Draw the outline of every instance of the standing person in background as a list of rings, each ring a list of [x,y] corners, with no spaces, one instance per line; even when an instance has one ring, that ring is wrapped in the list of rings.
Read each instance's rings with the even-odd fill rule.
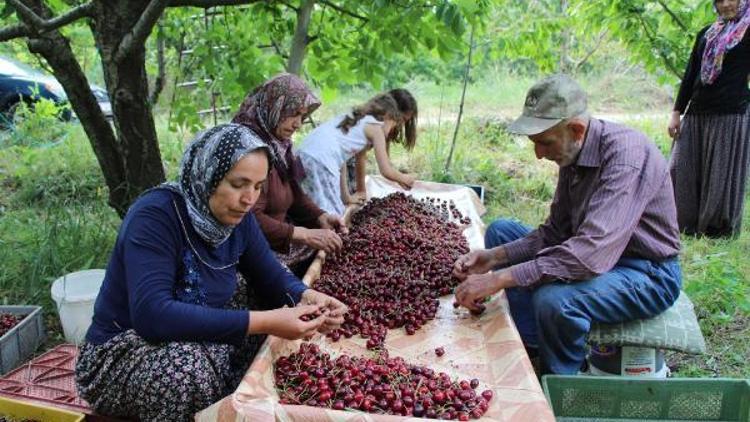
[[[301,186],[321,208],[332,213],[343,213],[347,204],[360,203],[366,198],[365,183],[367,152],[373,148],[380,173],[385,177],[397,183],[404,189],[410,189],[415,181],[415,177],[403,173],[394,168],[389,158],[390,143],[400,142],[409,150],[413,149],[416,139],[415,127],[417,111],[416,101],[406,90],[395,90],[403,104],[403,110],[392,93],[379,94],[371,99],[365,104],[354,108],[350,114],[340,115],[316,128],[305,138],[298,152],[307,176]],[[355,177],[356,193],[350,195],[346,162],[353,157],[356,158]]]
[[[748,87],[748,76],[750,72],[750,5],[748,0],[714,0],[714,7],[718,14],[717,21],[701,30],[698,34],[680,88],[668,127],[669,135],[674,138],[672,173],[680,229],[687,234],[726,237],[739,235],[743,213],[745,189],[750,156],[750,93]]]
[[[301,79],[294,75],[284,73],[269,80],[249,93],[231,122],[247,126],[268,145],[272,156],[272,167],[262,193],[254,208],[254,212],[263,232],[280,261],[300,277],[305,273],[317,250],[333,252],[341,248],[343,244],[338,232],[347,232],[340,216],[324,212],[300,189],[300,183],[305,176],[303,167],[292,151],[292,136],[301,126],[303,120],[319,107],[320,103]]]
[[[248,129],[239,125],[224,124],[200,133],[184,152],[178,183],[167,183],[146,192],[132,205],[122,223],[94,309],[94,315],[76,364],[76,383],[80,395],[100,414],[150,421],[193,421],[193,414],[219,400],[236,389],[267,334],[295,340],[342,324],[346,307],[337,300],[307,287],[276,260],[250,211],[268,174],[269,156],[267,145]],[[322,310],[321,315],[306,323],[299,318]]]

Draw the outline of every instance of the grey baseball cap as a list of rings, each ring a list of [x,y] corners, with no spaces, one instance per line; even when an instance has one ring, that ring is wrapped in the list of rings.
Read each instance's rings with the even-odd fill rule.
[[[555,74],[540,81],[530,88],[527,94],[522,115],[509,125],[508,132],[524,135],[535,135],[545,131],[565,119],[577,116],[584,113],[587,108],[587,95],[576,81],[564,74]]]

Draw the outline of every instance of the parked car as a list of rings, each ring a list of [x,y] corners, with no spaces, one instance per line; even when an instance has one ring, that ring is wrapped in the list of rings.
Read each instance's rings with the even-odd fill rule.
[[[12,59],[5,57],[0,57],[0,112],[6,121],[12,121],[16,110],[21,101],[29,105],[43,98],[53,101],[57,105],[64,106],[68,105],[68,99],[60,83],[52,76]],[[95,85],[89,85],[102,111],[108,119],[112,119],[112,110],[109,98],[105,89]],[[64,120],[69,120],[75,117],[69,107],[63,107],[60,118]]]
[[[105,89],[96,85],[90,85],[91,90],[98,103],[98,104],[106,118],[109,120],[113,120],[113,114],[109,96]]]

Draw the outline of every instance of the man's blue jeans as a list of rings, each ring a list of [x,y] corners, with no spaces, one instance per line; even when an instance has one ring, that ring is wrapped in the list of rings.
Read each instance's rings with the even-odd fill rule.
[[[654,317],[669,308],[679,296],[681,284],[681,272],[678,259],[674,258],[658,262],[642,259],[622,257],[612,270],[592,279],[568,283],[559,281],[531,286],[506,289],[510,310],[526,348],[538,348],[543,373],[577,374],[585,358],[585,342],[592,322],[611,324],[627,321]],[[490,224],[485,235],[485,247],[489,249],[526,236],[532,230],[516,221],[501,219]]]

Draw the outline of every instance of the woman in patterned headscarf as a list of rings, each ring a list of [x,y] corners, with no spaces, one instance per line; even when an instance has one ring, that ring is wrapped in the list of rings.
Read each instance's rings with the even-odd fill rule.
[[[737,236],[740,232],[748,167],[750,163],[750,91],[747,86],[750,70],[750,5],[748,0],[714,0],[714,7],[718,16],[717,21],[701,30],[698,34],[678,95],[668,128],[669,134],[675,139],[672,161],[672,173],[680,229],[688,234],[714,236]]]
[[[317,249],[332,252],[341,248],[343,242],[335,231],[347,231],[340,216],[325,213],[300,189],[300,182],[304,176],[304,170],[298,158],[293,154],[291,137],[301,126],[303,120],[320,106],[320,102],[297,76],[285,73],[274,77],[252,91],[246,98],[232,121],[249,127],[269,146],[272,156],[273,165],[265,187],[255,207],[254,212],[263,232],[280,261],[286,265],[298,276],[302,276],[311,262]]]
[[[166,184],[145,192],[131,207],[122,223],[95,306],[93,320],[80,351],[76,369],[76,380],[79,394],[100,414],[151,421],[173,421],[192,420],[193,414],[235,390],[267,333],[293,340],[343,323],[345,306],[334,299],[308,288],[280,265],[269,248],[250,209],[257,199],[269,169],[269,147],[251,131],[241,125],[229,124],[215,127],[198,135],[184,153],[179,182]],[[309,322],[302,321],[299,317],[321,311],[321,315]],[[241,289],[238,283],[238,271],[249,284]],[[256,302],[262,303],[265,310],[257,311]]]

